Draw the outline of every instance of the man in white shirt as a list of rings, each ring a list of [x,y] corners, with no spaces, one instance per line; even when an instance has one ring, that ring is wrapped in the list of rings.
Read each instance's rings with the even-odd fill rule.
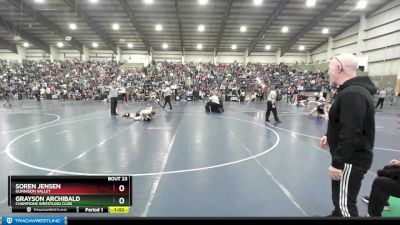
[[[208,114],[210,111],[213,112],[220,113],[224,111],[222,102],[220,98],[216,93],[212,93],[211,97],[210,97],[208,102],[207,103],[205,107],[205,110]]]
[[[170,107],[170,110],[172,110],[171,100],[172,90],[171,91],[170,87],[167,86],[164,90],[163,92],[164,92],[165,103],[163,107],[164,109],[166,105],[168,103]]]
[[[128,102],[128,100],[126,92],[126,88],[124,87],[127,85],[123,85],[120,89],[120,92],[122,96],[122,101],[126,103]]]
[[[40,99],[40,91],[38,86],[36,85],[35,84],[32,88],[32,93],[33,93],[35,98],[37,101],[38,102],[42,101]]]
[[[380,104],[380,108],[382,111],[384,101],[387,94],[385,90],[383,88],[379,93],[379,97],[376,107],[377,109]]]
[[[390,103],[390,105],[394,105],[393,104],[395,97],[395,91],[393,87],[389,87],[385,88],[386,93],[388,98],[388,100]]]
[[[269,117],[272,110],[274,117],[276,123],[281,123],[277,115],[276,102],[277,96],[277,92],[274,90],[277,88],[272,86],[269,94],[268,95],[266,116],[265,121],[266,123],[270,122],[269,119]]]
[[[46,91],[44,87],[43,86],[40,90],[40,94],[42,98],[44,95],[45,95]]]
[[[111,100],[111,116],[115,116],[118,115],[116,112],[117,105],[118,93],[119,90],[116,84],[114,82],[110,90],[109,96]]]

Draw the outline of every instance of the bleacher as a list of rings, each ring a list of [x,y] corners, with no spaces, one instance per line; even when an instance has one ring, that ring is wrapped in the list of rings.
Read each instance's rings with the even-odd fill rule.
[[[127,63],[123,63],[125,64],[121,66],[121,69],[126,70],[134,69],[138,70],[142,70],[144,68],[144,64],[142,63],[135,63],[125,62]]]

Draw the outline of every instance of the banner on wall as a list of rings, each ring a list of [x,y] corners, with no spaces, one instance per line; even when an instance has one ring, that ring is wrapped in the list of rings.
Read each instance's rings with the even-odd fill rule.
[[[138,55],[134,54],[130,55],[131,54],[124,54],[126,55],[122,55],[122,60],[126,60],[129,63],[137,63],[142,64],[146,67],[150,62],[150,57],[146,55]]]

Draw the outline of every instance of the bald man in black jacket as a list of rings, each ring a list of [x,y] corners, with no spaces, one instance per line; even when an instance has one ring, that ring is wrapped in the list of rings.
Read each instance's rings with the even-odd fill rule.
[[[358,61],[354,55],[348,54],[334,57],[329,66],[329,73],[331,81],[331,85],[338,87],[337,95],[329,111],[329,119],[327,133],[321,140],[321,147],[325,148],[329,146],[330,151],[332,158],[331,164],[328,170],[331,178],[332,186],[332,200],[335,208],[330,216],[335,217],[358,217],[357,202],[357,197],[365,174],[371,166],[373,158],[373,151],[375,136],[375,115],[373,99],[373,95],[376,91],[376,88],[369,77],[356,77]]]

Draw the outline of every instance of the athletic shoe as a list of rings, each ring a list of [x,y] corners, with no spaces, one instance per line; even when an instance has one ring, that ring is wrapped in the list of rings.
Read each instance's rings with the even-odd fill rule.
[[[269,120],[265,120],[265,123],[269,123],[271,121]]]
[[[384,207],[385,212],[386,211],[390,211],[391,209],[388,202],[387,201]],[[362,201],[363,201],[368,204],[369,204],[369,196],[364,196],[362,197]]]
[[[369,196],[364,196],[361,198],[363,199],[361,200],[367,204],[369,204]]]
[[[279,120],[277,121],[275,122],[277,123],[281,123],[283,122]]]
[[[131,114],[127,113],[121,116],[123,117],[121,118],[130,117],[130,115]]]

